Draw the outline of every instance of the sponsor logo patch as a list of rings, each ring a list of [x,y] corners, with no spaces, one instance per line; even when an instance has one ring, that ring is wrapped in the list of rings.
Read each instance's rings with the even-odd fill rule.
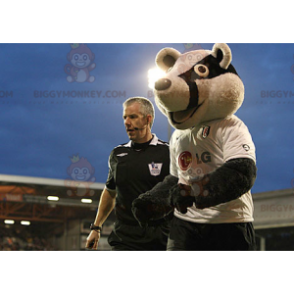
[[[191,166],[192,162],[192,155],[189,151],[185,151],[181,153],[178,158],[178,163],[181,170],[185,171]]]

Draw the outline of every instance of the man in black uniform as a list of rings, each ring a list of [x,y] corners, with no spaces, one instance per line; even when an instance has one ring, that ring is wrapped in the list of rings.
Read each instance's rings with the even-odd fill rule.
[[[124,124],[130,140],[127,144],[120,145],[113,149],[109,158],[109,173],[105,188],[102,193],[95,221],[91,226],[91,231],[87,239],[86,248],[97,249],[102,225],[114,208],[116,213],[117,219],[113,230],[108,239],[109,244],[112,246],[112,250],[166,250],[167,237],[169,229],[169,223],[168,219],[157,221],[143,228],[138,223],[134,217],[131,210],[133,200],[140,195],[153,188],[157,183],[162,181],[169,173],[169,151],[168,144],[158,139],[155,134],[150,133],[154,118],[154,108],[152,104],[148,99],[140,97],[134,97],[127,100],[123,105],[124,109],[123,114]]]

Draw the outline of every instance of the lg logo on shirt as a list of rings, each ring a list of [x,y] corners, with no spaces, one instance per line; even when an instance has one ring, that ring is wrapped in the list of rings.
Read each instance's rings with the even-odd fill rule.
[[[192,155],[189,151],[185,151],[181,153],[178,158],[178,163],[181,170],[186,171],[192,165],[193,157],[192,159]],[[204,152],[199,155],[200,154],[196,153],[196,158],[197,164],[206,163],[211,162],[211,154],[208,152]]]

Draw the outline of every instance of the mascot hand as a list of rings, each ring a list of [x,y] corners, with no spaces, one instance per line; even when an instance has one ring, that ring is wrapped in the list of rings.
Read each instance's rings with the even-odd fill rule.
[[[195,204],[198,209],[203,209],[212,206],[211,203],[210,194],[208,188],[209,180],[209,176],[207,175],[201,179],[197,181],[192,182],[191,185],[193,190],[193,194],[195,197]]]
[[[181,184],[176,184],[171,188],[170,193],[171,199],[171,203],[176,209],[182,213],[187,213],[187,209],[188,207],[192,207],[195,200],[195,197],[191,196],[191,187],[187,185]]]
[[[209,192],[206,186],[209,182],[209,178],[210,177],[206,176],[200,180],[192,182],[190,185],[178,184],[173,187],[170,191],[171,199],[171,203],[176,209],[182,213],[187,213],[187,208],[192,207],[195,202],[197,209],[203,209],[211,206],[209,196]]]
[[[136,218],[140,225],[144,225],[150,221],[159,220],[165,217],[174,210],[170,203],[170,198],[169,191],[171,187],[178,182],[178,178],[171,175],[167,175],[163,181],[156,184],[152,189],[143,194],[141,194],[138,198],[133,201],[132,206],[132,212],[135,218]]]
[[[143,199],[137,198],[132,203],[132,212],[135,218],[138,222],[141,227],[147,227],[148,221],[151,217],[150,211],[150,207],[151,203],[149,203],[149,206]]]
[[[147,222],[161,219],[168,215],[173,209],[173,208],[170,204],[169,196],[164,198],[159,196],[162,196],[162,192],[166,196],[166,191],[157,190],[152,192],[150,191],[140,195],[138,198],[133,201],[132,206],[132,212],[134,216],[141,226],[145,226],[149,223]]]

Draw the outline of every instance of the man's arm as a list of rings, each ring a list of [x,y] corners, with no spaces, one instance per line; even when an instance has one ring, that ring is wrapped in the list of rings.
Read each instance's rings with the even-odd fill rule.
[[[95,226],[100,226],[101,228],[103,224],[107,218],[114,208],[115,204],[116,191],[111,191],[104,188],[103,192],[102,192],[99,204],[98,209],[94,223]],[[84,246],[88,249],[93,249],[97,250],[98,246],[98,242],[100,238],[100,231],[98,231],[92,230],[87,238],[86,246]]]
[[[99,204],[98,210],[94,223],[94,225],[98,226],[102,226],[105,221],[114,208],[115,204],[116,191],[108,190],[105,187],[102,193]]]

